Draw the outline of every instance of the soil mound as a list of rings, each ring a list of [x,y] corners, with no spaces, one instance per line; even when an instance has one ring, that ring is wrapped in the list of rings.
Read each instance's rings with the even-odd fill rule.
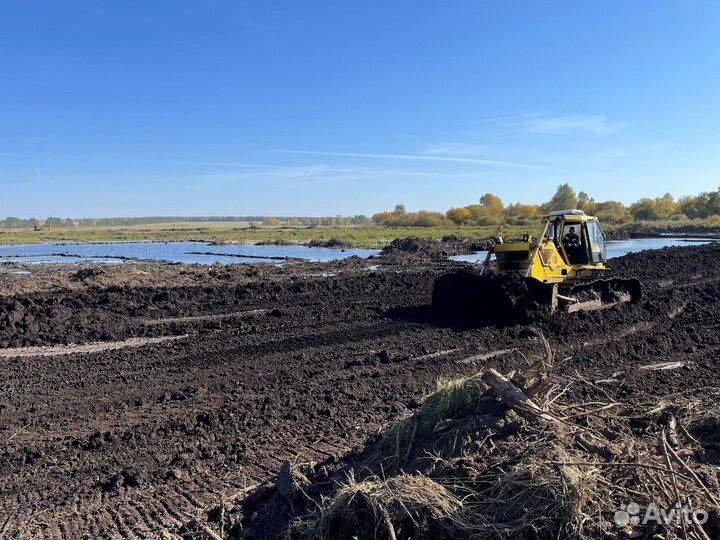
[[[375,538],[382,540],[422,539],[561,538],[717,538],[720,533],[715,471],[708,458],[716,439],[702,434],[717,431],[717,395],[700,394],[675,400],[632,404],[619,401],[574,401],[564,396],[553,373],[553,356],[548,343],[540,333],[532,333],[540,351],[528,369],[505,376],[490,367],[471,377],[442,381],[417,411],[391,427],[361,451],[338,463],[311,464],[291,475],[287,464],[278,479],[254,491],[243,502],[224,509],[222,525],[213,519],[218,510],[209,513],[207,522],[194,522],[184,530],[184,538],[193,538],[198,527],[205,531],[229,530],[225,538],[301,540]],[[642,519],[675,508],[676,512],[670,520]],[[591,383],[578,378],[561,382],[590,388]]]
[[[350,249],[355,247],[355,244],[352,242],[347,240],[343,240],[336,238],[329,239],[315,239],[311,240],[308,244],[309,247],[322,247],[338,249]]]
[[[441,241],[436,239],[411,236],[411,237],[395,239],[381,251],[381,257],[392,258],[400,258],[416,260],[429,260],[446,259],[450,254],[446,245]]]
[[[491,245],[492,240],[461,237],[450,235],[438,240],[434,238],[413,236],[394,240],[382,250],[381,256],[388,258],[398,258],[417,261],[442,260],[450,256],[467,254],[476,251],[487,250]]]
[[[434,284],[432,302],[432,315],[438,323],[446,323],[454,326],[469,327],[485,324],[501,325],[523,323],[549,315],[551,291],[547,286],[532,280],[528,280],[515,276],[496,276],[480,275],[478,267],[465,267],[447,273],[439,277]]]
[[[650,223],[630,223],[608,232],[607,237],[608,240],[621,240],[647,238],[653,238],[667,236],[694,238],[706,238],[704,237],[717,238],[720,234],[720,227],[713,227],[713,228],[690,225],[674,226],[671,228],[660,228]]]
[[[635,277],[646,280],[686,280],[717,276],[720,271],[720,241],[698,246],[680,247],[667,247],[655,250],[648,250],[632,253],[620,258],[609,260],[608,266],[612,274],[627,277]]]
[[[256,242],[255,245],[277,245],[281,246],[288,245],[294,245],[297,243],[295,242],[283,239],[273,239],[271,240],[264,240]]]
[[[99,268],[84,268],[76,272],[70,276],[71,280],[80,282],[84,282],[90,279],[103,275],[104,271]]]
[[[495,242],[493,238],[474,238],[452,235],[446,235],[440,240],[444,243],[448,245],[453,253],[458,255],[481,251],[485,251],[492,248]]]
[[[257,279],[248,281],[245,275],[232,267],[204,268],[203,280],[195,284],[169,285],[160,287],[115,285],[102,288],[94,285],[107,273],[81,270],[70,275],[69,280],[90,285],[77,290],[8,296],[0,296],[0,347],[13,347],[123,339],[134,336],[153,336],[168,329],[147,325],[141,320],[157,318],[159,313],[168,318],[185,318],[208,314],[208,308],[215,315],[258,309],[272,309],[287,303],[319,306],[323,310],[331,310],[333,306],[366,294],[391,301],[398,293],[404,296],[413,290],[420,297],[429,294],[438,270],[426,268],[410,273],[380,272],[365,273],[360,259],[354,259],[343,264],[346,273],[325,272],[277,274],[275,270],[266,271],[259,265],[253,265],[248,271],[258,272]],[[180,324],[169,329],[178,335],[186,332]]]

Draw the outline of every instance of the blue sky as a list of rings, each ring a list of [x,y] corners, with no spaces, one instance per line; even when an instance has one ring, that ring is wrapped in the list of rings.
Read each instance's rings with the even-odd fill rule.
[[[505,202],[541,202],[549,198],[558,184],[566,182],[598,199],[631,200],[670,192],[677,196],[718,189],[720,173],[720,1],[431,1],[427,0],[359,1],[56,1],[9,0],[0,5],[0,216],[299,215],[369,214],[402,202],[410,209],[441,209],[473,203],[485,192],[497,193]]]

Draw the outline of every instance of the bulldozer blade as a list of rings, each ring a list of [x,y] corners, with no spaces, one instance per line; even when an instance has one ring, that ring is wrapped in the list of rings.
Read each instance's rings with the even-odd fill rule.
[[[503,324],[526,323],[538,317],[558,311],[572,313],[582,311],[593,311],[604,310],[622,303],[638,301],[641,295],[641,286],[639,280],[614,278],[577,284],[547,284],[531,279],[514,276],[482,275],[470,270],[460,270],[440,276],[435,282],[432,300],[432,313],[436,320],[467,327],[485,324]]]
[[[480,275],[471,271],[457,271],[442,276],[437,279],[433,290],[432,311],[436,319],[464,326],[474,326],[480,324],[504,324],[522,322],[527,322],[530,317],[530,313],[549,309],[552,297],[552,291],[548,286],[537,281],[513,276]]]

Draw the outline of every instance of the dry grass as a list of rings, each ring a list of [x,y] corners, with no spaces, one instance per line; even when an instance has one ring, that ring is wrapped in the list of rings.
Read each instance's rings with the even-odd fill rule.
[[[488,539],[501,538],[532,539],[548,537],[574,538],[580,535],[588,515],[597,511],[600,502],[597,498],[599,469],[569,465],[549,466],[545,460],[530,456],[514,464],[511,460],[491,463],[470,482],[448,477],[434,479],[421,474],[400,474],[384,479],[374,474],[360,482],[352,474],[334,497],[326,502],[316,519],[295,528],[296,537],[321,540],[363,538],[393,539],[408,538],[457,538]],[[561,446],[549,447],[550,452],[558,458],[572,460]]]
[[[387,479],[374,476],[359,483],[352,474],[328,506],[322,511],[314,529],[305,532],[309,537],[321,539],[339,538],[336,531],[353,531],[353,537],[360,530],[375,537],[398,538],[417,538],[431,531],[453,532],[459,526],[458,517],[463,507],[463,502],[442,485],[425,476],[401,474]]]
[[[437,389],[416,413],[391,428],[367,453],[369,457],[357,471],[365,475],[358,480],[354,474],[329,498],[323,500],[315,516],[295,522],[296,538],[334,539],[369,538],[386,539],[415,538],[451,539],[630,538],[636,537],[705,540],[718,537],[719,531],[682,519],[664,524],[618,526],[614,514],[633,501],[644,511],[653,504],[666,510],[678,505],[708,511],[715,520],[720,510],[716,465],[706,462],[720,456],[720,408],[717,395],[672,396],[666,401],[643,404],[607,402],[576,403],[564,398],[567,385],[593,385],[584,380],[563,381],[562,388],[551,375],[552,354],[546,340],[540,339],[545,354],[525,371],[507,376],[522,391],[534,396],[533,403],[543,415],[523,418],[508,404],[497,413],[497,402],[481,376],[439,381]],[[410,463],[414,468],[411,475],[402,470]],[[454,444],[438,444],[443,439]]]
[[[31,229],[0,229],[0,244],[51,242],[134,241],[187,241],[185,240],[247,243],[266,242],[277,242],[283,244],[306,244],[312,240],[336,238],[353,244],[359,248],[382,248],[395,239],[416,236],[438,238],[448,235],[454,235],[478,238],[488,238],[496,232],[496,227],[464,227],[457,226],[392,228],[379,225],[307,226],[265,226],[249,227],[247,223],[239,222],[179,222],[147,225],[60,228],[43,231],[35,231]]]
[[[450,379],[442,378],[438,380],[435,392],[426,398],[421,407],[409,417],[397,423],[387,430],[369,462],[371,468],[381,467],[384,471],[398,471],[408,459],[412,451],[413,445],[416,440],[423,440],[435,432],[438,427],[444,420],[461,416],[468,414],[487,387],[478,376]]]
[[[521,539],[548,537],[572,538],[580,534],[587,515],[595,511],[597,504],[596,494],[599,470],[595,468],[581,468],[574,465],[548,465],[551,456],[556,456],[559,461],[571,461],[572,456],[563,446],[555,444],[546,449],[548,457],[543,458],[531,455],[517,463],[498,463],[475,480],[487,488],[472,494],[472,502],[466,506],[466,514],[473,517],[472,526],[464,532],[463,538],[495,538],[499,536]]]

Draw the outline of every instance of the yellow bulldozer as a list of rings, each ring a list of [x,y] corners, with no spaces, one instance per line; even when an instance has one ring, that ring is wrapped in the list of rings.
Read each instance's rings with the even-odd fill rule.
[[[563,210],[549,213],[543,217],[543,230],[537,238],[527,234],[517,239],[506,239],[500,234],[481,265],[457,270],[439,277],[434,284],[432,304],[433,312],[443,317],[467,322],[472,320],[503,321],[510,317],[516,319],[529,318],[533,311],[541,310],[552,314],[559,311],[571,312],[606,309],[621,303],[638,301],[641,295],[641,284],[636,278],[605,278],[607,256],[606,237],[597,218],[586,214],[581,210]]]

